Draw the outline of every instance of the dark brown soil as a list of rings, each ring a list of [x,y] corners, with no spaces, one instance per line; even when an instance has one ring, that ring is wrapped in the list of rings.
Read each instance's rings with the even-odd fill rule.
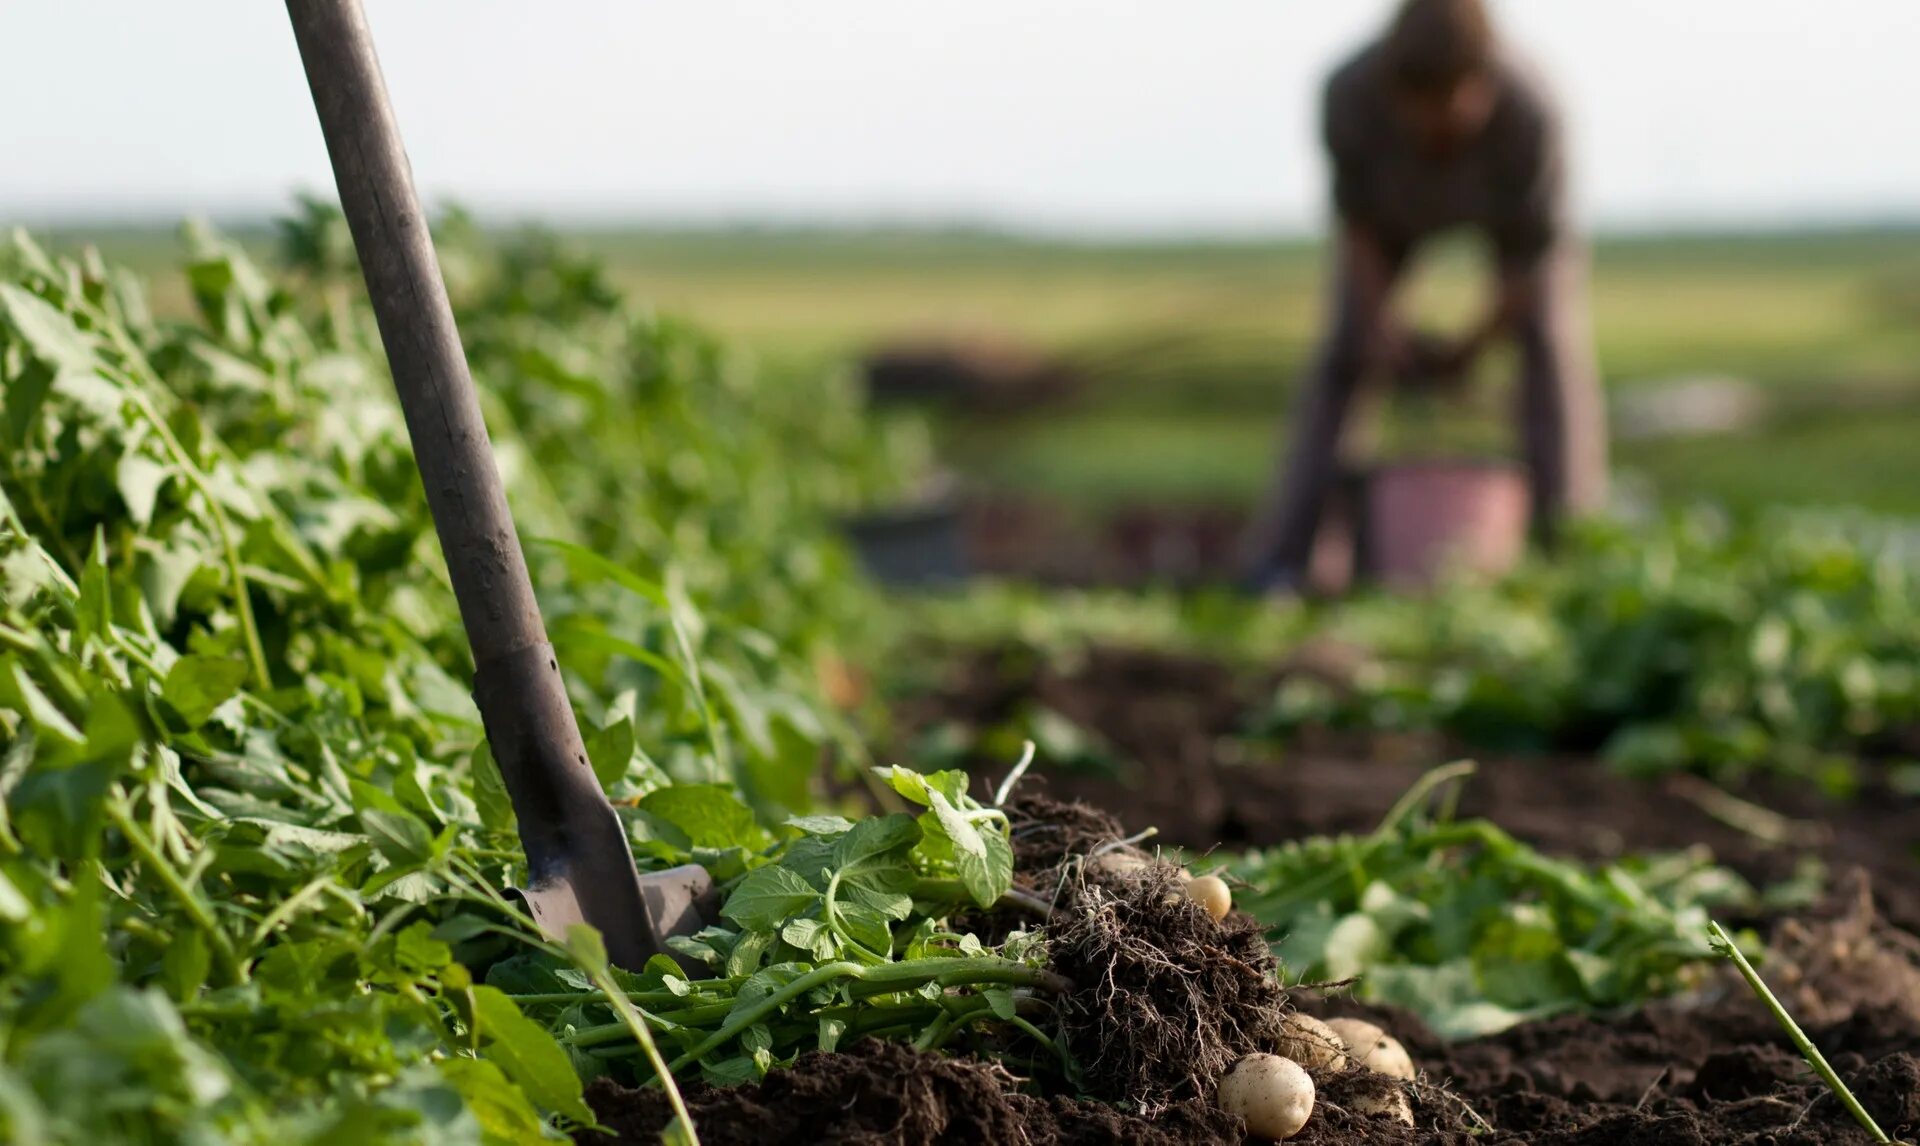
[[[1454,1045],[1439,1042],[1412,1016],[1337,1000],[1319,1003],[1296,998],[1306,1009],[1327,1015],[1360,1013],[1388,1028],[1408,1046],[1427,1083],[1415,1104],[1421,1127],[1458,1126],[1457,1118],[1480,1118],[1498,1131],[1471,1141],[1560,1144],[1661,1143],[1839,1144],[1871,1141],[1825,1092],[1772,1019],[1747,993],[1736,992],[1703,1005],[1655,1004],[1623,1016],[1568,1016],[1522,1026],[1496,1036]],[[1879,985],[1829,967],[1820,1004],[1802,1012],[1845,1015],[1832,1021],[1806,1024],[1808,1032],[1884,1130],[1897,1137],[1920,1128],[1920,1024],[1913,1013],[1918,994],[1898,1006],[1899,984]],[[1369,1137],[1340,1136],[1331,1120],[1310,1129],[1301,1142],[1468,1142],[1458,1130],[1376,1128]],[[1859,918],[1824,920],[1818,948],[1844,941]]]
[[[1241,739],[1253,713],[1269,698],[1275,678],[1253,679],[1213,660],[1152,652],[1096,648],[1068,668],[1011,650],[984,650],[956,662],[939,688],[896,705],[896,721],[907,733],[947,721],[992,728],[1037,703],[1097,732],[1123,762],[1120,775],[1045,772],[1039,790],[1058,799],[1082,799],[1135,828],[1152,824],[1160,831],[1154,842],[1204,848],[1268,845],[1309,835],[1370,831],[1397,797],[1434,764],[1474,753],[1431,737],[1323,737],[1280,749]],[[1620,776],[1592,758],[1478,758],[1479,772],[1465,789],[1461,813],[1485,817],[1543,850],[1587,859],[1704,846],[1721,862],[1762,885],[1791,877],[1804,857],[1823,859],[1836,872],[1857,866],[1870,872],[1883,916],[1920,934],[1920,802],[1870,786],[1861,798],[1841,804],[1807,787],[1760,780],[1736,795],[1763,810],[1762,824],[1734,825],[1753,818],[1693,778],[1674,776],[1645,781]],[[1000,765],[982,759],[983,774]]]
[[[1043,881],[1072,856],[1089,856],[1102,846],[1121,840],[1126,834],[1118,818],[1083,803],[1055,800],[1032,791],[1014,793],[1006,807],[1016,870],[1030,886]]]
[[[1130,507],[1106,514],[1090,514],[1032,499],[981,497],[968,502],[962,521],[969,564],[977,573],[1056,585],[1135,585],[1156,584],[1190,586],[1228,583],[1235,575],[1247,519],[1244,509],[1228,506],[1170,507]]]
[[[996,1143],[1041,1146],[1167,1146],[1238,1141],[1243,1133],[1240,1121],[1198,1101],[1178,1104],[1151,1121],[1100,1104],[1055,1096],[1043,1098],[1017,1092],[1014,1078],[994,1064],[915,1051],[901,1044],[865,1040],[834,1053],[809,1052],[788,1069],[775,1069],[758,1085],[720,1089],[695,1085],[684,1093],[703,1146],[811,1146],[826,1143],[890,1146],[943,1143]],[[579,1142],[655,1144],[672,1116],[662,1091],[626,1089],[603,1079],[588,1089],[588,1102],[614,1138],[583,1130]]]

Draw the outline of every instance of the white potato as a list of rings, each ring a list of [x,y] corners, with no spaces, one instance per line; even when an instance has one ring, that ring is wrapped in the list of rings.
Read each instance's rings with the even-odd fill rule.
[[[1343,1082],[1338,1100],[1353,1111],[1367,1117],[1389,1119],[1410,1127],[1415,1124],[1411,1102],[1402,1080],[1391,1078],[1383,1074],[1367,1073],[1355,1075]]]
[[[1346,1043],[1327,1024],[1312,1016],[1297,1011],[1287,1015],[1283,1021],[1284,1032],[1277,1043],[1275,1052],[1312,1070],[1340,1071],[1347,1063]]]
[[[1311,1116],[1314,1103],[1314,1083],[1306,1070],[1291,1060],[1273,1055],[1255,1053],[1244,1057],[1222,1077],[1217,1089],[1216,1101],[1220,1108],[1244,1118],[1251,1134],[1282,1141],[1299,1133]]]
[[[1410,1055],[1400,1043],[1375,1024],[1356,1018],[1336,1018],[1326,1024],[1344,1041],[1355,1059],[1369,1070],[1399,1079],[1412,1080],[1416,1074]]]
[[[1132,876],[1138,874],[1148,868],[1152,861],[1145,857],[1124,851],[1117,850],[1104,853],[1094,858],[1092,864],[1095,870],[1111,876]]]

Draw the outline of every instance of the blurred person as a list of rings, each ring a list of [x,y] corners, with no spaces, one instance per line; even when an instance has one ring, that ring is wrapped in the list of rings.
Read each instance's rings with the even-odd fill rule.
[[[1358,390],[1374,375],[1437,384],[1464,378],[1484,351],[1511,339],[1520,364],[1518,415],[1537,540],[1550,545],[1564,516],[1598,509],[1606,495],[1606,429],[1586,313],[1584,249],[1569,228],[1563,123],[1542,79],[1498,38],[1482,0],[1404,0],[1386,32],[1334,71],[1324,90],[1322,128],[1332,170],[1332,198],[1338,221],[1329,327],[1300,386],[1291,426],[1291,445],[1251,540],[1248,581],[1258,591],[1291,592],[1302,589],[1324,506],[1336,481],[1342,437]],[[1393,293],[1423,241],[1461,227],[1479,233],[1490,244],[1494,282],[1491,302],[1483,317],[1457,338],[1439,338],[1408,331],[1396,311]]]

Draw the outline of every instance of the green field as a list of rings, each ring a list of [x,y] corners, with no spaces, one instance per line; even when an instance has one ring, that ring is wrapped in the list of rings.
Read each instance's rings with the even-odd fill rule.
[[[1139,499],[1243,502],[1259,491],[1272,464],[1278,417],[1321,317],[1322,250],[1300,240],[1128,243],[1045,240],[972,232],[701,231],[573,230],[570,241],[608,260],[619,285],[735,338],[780,372],[803,379],[893,337],[927,334],[1012,337],[1065,356],[1085,371],[1090,384],[1068,404],[1013,420],[941,422],[943,448],[950,462],[981,483],[1097,503]],[[1763,433],[1741,437],[1622,443],[1617,461],[1673,499],[1709,498],[1747,509],[1778,501],[1861,503],[1896,512],[1920,512],[1920,490],[1899,483],[1920,418],[1920,231],[1892,230],[1757,235],[1624,237],[1599,241],[1594,252],[1593,319],[1608,384],[1616,393],[1686,375],[1730,375],[1766,387],[1796,413]],[[1482,287],[1469,253],[1450,249],[1431,258],[1412,285],[1412,303],[1423,321],[1441,328],[1468,315]],[[1446,439],[1498,445],[1503,378],[1489,369],[1475,416],[1407,425],[1387,445],[1441,433]],[[162,266],[174,247],[164,234],[123,231],[98,235],[109,254],[141,265]],[[185,306],[184,289],[158,305]],[[1872,394],[1865,409],[1850,396]]]

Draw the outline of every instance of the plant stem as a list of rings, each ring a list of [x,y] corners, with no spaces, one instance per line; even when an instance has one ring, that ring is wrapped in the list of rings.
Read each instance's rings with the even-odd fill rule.
[[[514,994],[508,996],[521,1006],[599,1002],[608,1001],[604,991],[596,989],[584,991]],[[631,1001],[640,1006],[669,1005],[686,999],[690,996],[679,996],[668,990],[622,992]],[[699,980],[697,986],[702,989],[717,985],[735,985],[745,978]]]
[[[257,947],[263,944],[280,924],[286,922],[308,902],[323,895],[332,881],[332,876],[324,875],[315,878],[281,902],[256,926],[249,940],[249,947]]]
[[[697,1130],[673,1076],[672,1070],[665,1061],[642,1014],[618,987],[604,963],[594,962],[584,967],[592,982],[606,994],[609,1002],[643,1049],[658,1079],[666,1091],[670,1106],[686,1134],[688,1146],[700,1146]]]
[[[722,1000],[677,1011],[647,1012],[657,1020],[681,1027],[697,1030],[709,1023],[726,1019],[734,1006],[732,1000]],[[563,1040],[570,1045],[583,1048],[598,1046],[618,1041],[630,1031],[624,1021],[576,1029]],[[614,1005],[612,1000],[603,997],[601,1001]],[[627,1002],[638,1004],[628,995]]]
[[[1863,1107],[1817,1048],[1768,987],[1729,935],[1717,921],[1709,921],[1709,932],[1712,945],[1733,962],[1743,977],[1782,1027],[1801,1055],[1860,1126],[1878,1143],[1893,1142]]]
[[[676,1071],[694,1062],[799,996],[841,978],[855,981],[854,997],[896,992],[931,983],[949,986],[990,982],[1035,986],[1058,992],[1069,983],[1056,974],[999,958],[976,958],[937,958],[871,966],[845,961],[826,964],[800,976],[745,1010],[736,1012],[724,1025],[677,1059],[670,1069]]]
[[[108,815],[140,860],[182,906],[191,920],[208,938],[214,963],[227,985],[240,985],[247,981],[245,970],[230,940],[208,908],[158,851],[127,809],[124,794],[117,793],[107,804]]]
[[[1031,740],[1024,741],[1020,758],[995,791],[992,802],[993,807],[1002,808],[1010,796],[1013,789],[1033,763],[1036,755],[1036,744]]]
[[[189,482],[207,503],[233,584],[235,606],[246,643],[250,663],[258,687],[264,691],[272,689],[272,681],[251,603],[246,578],[230,521],[201,469],[177,438],[144,391],[135,384],[127,388],[135,400],[135,404]]]
[[[949,905],[973,905],[971,892],[957,879],[936,877],[919,877],[913,883],[910,892],[913,897]],[[1020,888],[1010,888],[997,900],[996,906],[1008,906],[1044,918],[1051,914],[1051,905],[1046,901]]]

